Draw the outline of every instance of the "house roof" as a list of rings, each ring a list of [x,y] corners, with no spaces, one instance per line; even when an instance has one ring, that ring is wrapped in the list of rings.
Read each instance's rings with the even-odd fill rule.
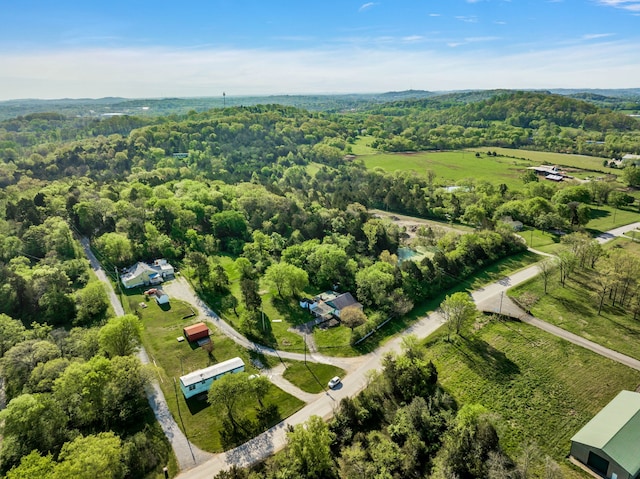
[[[640,393],[628,391],[622,391],[595,416],[577,433],[572,437],[572,441],[587,445],[601,450],[628,472],[633,477],[640,472]]]
[[[195,334],[206,331],[208,331],[208,327],[205,323],[201,322],[190,326],[186,326],[184,329],[185,334],[189,336]]]
[[[333,313],[334,309],[331,305],[322,301],[320,301],[314,306],[313,304],[310,308],[311,311],[318,316],[324,317]]]
[[[155,269],[143,262],[138,262],[136,265],[129,269],[129,270],[124,276],[123,274],[123,279],[127,280],[141,275],[145,272],[156,273]]]
[[[180,382],[186,387],[197,383],[203,380],[209,379],[225,372],[226,372],[245,365],[241,358],[237,357],[190,373],[180,377]]]
[[[326,302],[335,308],[335,309],[340,310],[350,306],[362,307],[362,305],[358,302],[355,299],[351,294],[352,293],[346,292],[348,293],[344,293],[329,301]]]

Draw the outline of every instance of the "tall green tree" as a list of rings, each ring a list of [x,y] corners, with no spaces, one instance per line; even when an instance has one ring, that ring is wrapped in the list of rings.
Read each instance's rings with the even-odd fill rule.
[[[264,281],[276,289],[279,297],[283,299],[286,297],[297,296],[303,289],[307,287],[309,281],[307,272],[302,269],[290,264],[283,262],[271,265],[266,271],[264,277]]]
[[[12,318],[6,314],[0,313],[0,359],[4,356],[5,352],[24,339],[25,333],[25,329],[21,321]]]
[[[302,478],[315,479],[321,479],[333,477],[333,469],[334,465],[330,448],[334,436],[329,430],[328,425],[318,416],[311,416],[305,423],[296,425],[287,434],[287,443],[288,447],[286,453],[292,467]]]
[[[77,324],[88,324],[103,318],[108,309],[109,303],[105,289],[101,282],[92,282],[76,294],[76,317],[74,322]]]
[[[464,323],[474,317],[477,311],[475,304],[469,294],[462,292],[458,292],[451,295],[447,295],[445,299],[441,304],[440,309],[448,329],[448,341],[450,338],[450,332],[453,331],[458,335]]]
[[[112,357],[129,355],[134,353],[140,345],[141,340],[142,326],[139,319],[134,315],[128,314],[124,316],[110,319],[101,329],[99,335],[99,342],[101,347]]]

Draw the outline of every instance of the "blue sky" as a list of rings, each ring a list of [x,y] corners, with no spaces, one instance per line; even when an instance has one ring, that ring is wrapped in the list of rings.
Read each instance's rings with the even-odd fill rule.
[[[440,90],[507,88],[611,88],[640,87],[640,0],[386,0],[368,2],[345,0],[291,0],[125,1],[58,1],[0,0],[0,99],[39,98],[206,96],[230,95],[377,92],[411,89]]]

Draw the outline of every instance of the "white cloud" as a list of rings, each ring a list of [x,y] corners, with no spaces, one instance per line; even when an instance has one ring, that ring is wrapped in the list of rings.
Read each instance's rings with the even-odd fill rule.
[[[640,12],[640,1],[636,0],[596,0],[596,3],[600,4],[600,5],[613,7],[627,10],[635,12]]]
[[[439,17],[442,15],[438,13],[431,13],[430,12],[429,17]]]
[[[420,35],[411,35],[409,36],[404,37],[401,39],[405,42],[410,43],[418,42],[424,39],[424,37]]]
[[[19,54],[0,51],[0,99],[23,98],[69,98],[116,96],[130,97],[213,96],[225,91],[228,96],[278,94],[376,92],[414,88],[432,90],[503,88],[612,88],[635,87],[640,76],[640,64],[637,60],[637,44],[620,42],[594,43],[586,50],[583,45],[568,45],[561,48],[527,51],[523,49],[507,54],[481,48],[482,43],[461,48],[452,48],[461,45],[452,42],[447,50],[404,50],[397,48],[368,48],[299,49],[294,51],[223,49],[208,48],[175,50],[162,48],[114,49],[81,49]]]
[[[374,2],[370,2],[362,4],[358,10],[360,12],[366,11],[367,10],[376,5],[376,3]]]
[[[455,18],[461,21],[468,23],[477,23],[477,17],[473,16],[456,16]]]
[[[599,39],[613,36],[616,34],[612,33],[599,33],[597,34],[586,34],[582,36],[582,39],[587,40]]]

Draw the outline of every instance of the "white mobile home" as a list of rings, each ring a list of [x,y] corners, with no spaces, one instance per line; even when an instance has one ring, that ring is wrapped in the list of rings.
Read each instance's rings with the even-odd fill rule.
[[[208,391],[214,381],[226,374],[233,373],[243,372],[245,368],[244,363],[241,358],[237,357],[211,366],[206,368],[195,371],[180,377],[180,387],[184,395],[187,399],[198,394]]]

